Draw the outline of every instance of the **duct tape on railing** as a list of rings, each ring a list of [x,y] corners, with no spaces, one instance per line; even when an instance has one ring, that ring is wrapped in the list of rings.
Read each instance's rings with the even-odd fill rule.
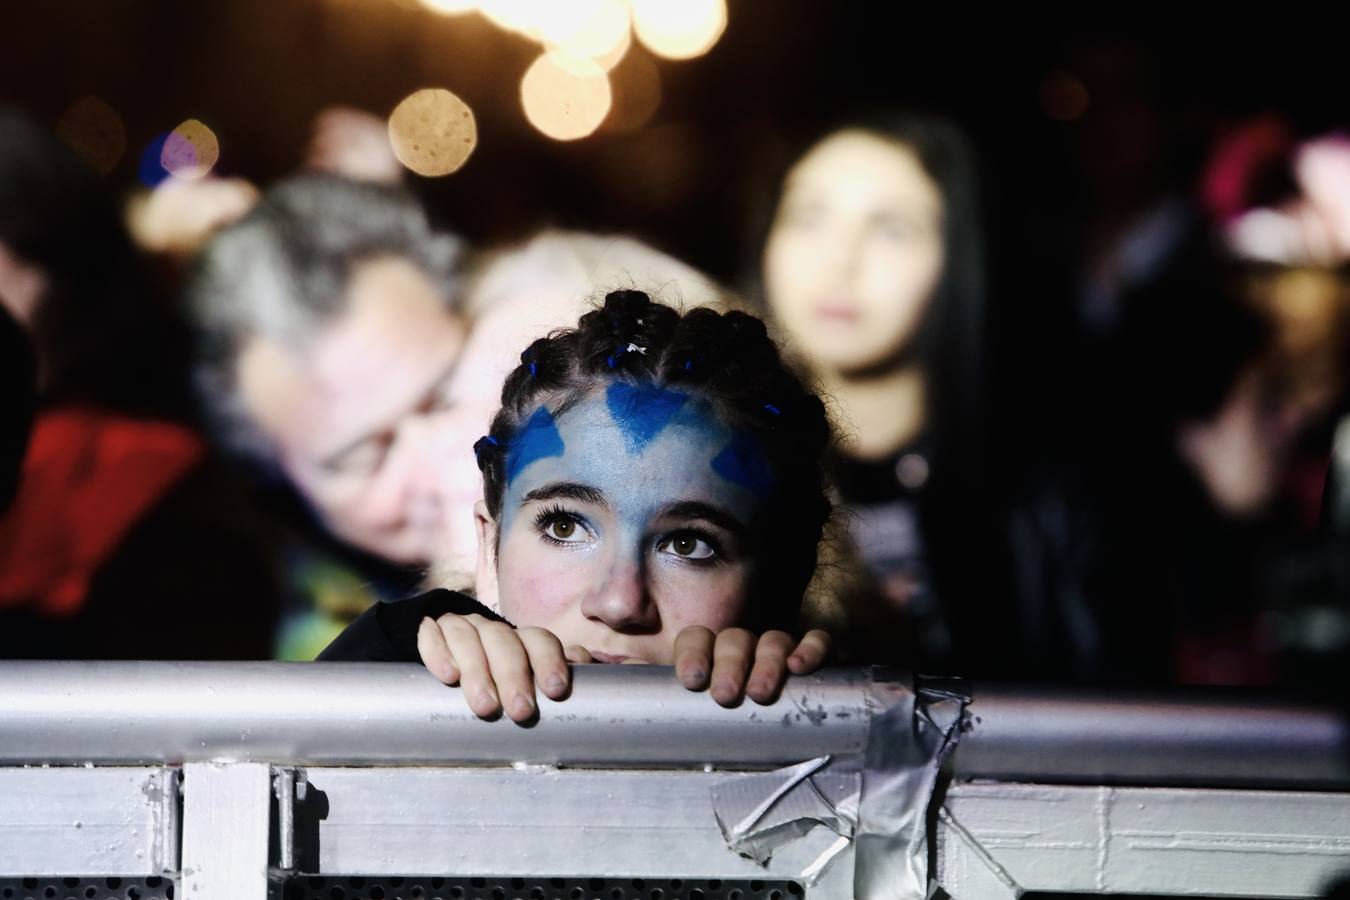
[[[443,686],[419,666],[392,664],[101,662],[13,662],[0,664],[0,765],[97,765],[264,762],[279,766],[359,766],[552,764],[574,766],[764,770],[761,775],[736,780],[736,791],[714,786],[710,800],[729,847],[763,863],[776,847],[822,825],[840,836],[801,876],[809,882],[846,851],[854,854],[855,897],[924,897],[927,888],[926,809],[943,760],[959,736],[964,696],[910,685],[907,678],[891,670],[841,669],[790,679],[777,703],[725,709],[680,687],[667,667],[578,666],[572,696],[562,703],[542,699],[537,721],[524,728],[507,720],[483,722],[470,711],[459,690]]]

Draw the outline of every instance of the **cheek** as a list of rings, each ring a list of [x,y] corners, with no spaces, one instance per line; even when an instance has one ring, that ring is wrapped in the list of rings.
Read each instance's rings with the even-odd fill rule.
[[[811,274],[817,268],[811,252],[811,245],[788,234],[776,233],[770,236],[764,255],[764,280],[770,306],[782,317],[801,306]]]
[[[326,519],[352,524],[365,521],[368,517],[364,512],[368,483],[367,479],[338,478],[327,476],[308,467],[287,462],[285,466],[287,474],[305,497]]]
[[[664,631],[675,635],[686,626],[701,625],[715,632],[741,624],[745,615],[749,570],[745,565],[734,565],[706,572],[700,571],[682,572],[677,570],[662,574],[658,595]]]
[[[384,530],[397,528],[406,524],[407,517],[406,500],[406,476],[401,472],[392,473],[383,471],[372,476],[335,479],[326,483],[321,482],[311,493],[312,499],[331,516],[355,528]]]
[[[583,555],[544,546],[537,541],[517,541],[503,542],[498,565],[498,581],[499,601],[503,615],[517,626],[548,627],[571,610],[579,607],[590,582],[590,567],[576,558]]]
[[[897,327],[909,327],[919,319],[926,308],[940,279],[942,262],[940,250],[930,243],[905,247],[878,249],[869,253],[865,262],[863,281],[869,304],[877,318],[891,323]]]

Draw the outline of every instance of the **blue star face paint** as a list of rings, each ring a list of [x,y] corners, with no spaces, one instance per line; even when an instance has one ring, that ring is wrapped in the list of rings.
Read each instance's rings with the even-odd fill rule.
[[[616,381],[606,389],[606,401],[611,417],[622,433],[630,453],[640,453],[663,432],[689,400],[689,395],[654,385],[633,385]]]
[[[552,415],[546,407],[540,406],[510,442],[506,456],[506,482],[509,486],[525,468],[538,460],[564,455],[566,447]]]
[[[766,495],[773,486],[773,474],[759,441],[749,434],[737,433],[710,463],[712,470],[725,480],[747,489],[760,496]]]
[[[614,661],[626,658],[670,665],[675,637],[685,626],[700,625],[716,632],[743,621],[756,571],[763,561],[757,536],[766,499],[767,467],[758,461],[756,442],[739,437],[718,418],[712,404],[698,394],[608,383],[558,414],[547,456],[536,452],[528,466],[518,465],[503,494],[491,588],[503,614],[516,625],[547,628],[566,644],[585,647],[596,657]]]

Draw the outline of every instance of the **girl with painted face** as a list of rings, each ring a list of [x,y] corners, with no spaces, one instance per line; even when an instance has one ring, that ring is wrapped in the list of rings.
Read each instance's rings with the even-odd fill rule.
[[[791,637],[829,509],[821,466],[831,435],[822,404],[786,367],[758,318],[700,308],[683,315],[637,291],[617,291],[575,327],[534,341],[504,384],[501,408],[476,448],[486,496],[475,511],[479,540],[475,600],[444,590],[372,609],[333,643],[319,659],[419,659],[446,684],[462,684],[470,707],[484,718],[502,711],[518,722],[535,715],[534,687],[555,700],[567,695],[570,662],[673,664],[678,679],[691,690],[709,689],[717,703],[733,705],[746,695],[761,703],[774,699],[787,672],[804,673],[822,664],[830,641],[822,630]]]
[[[952,598],[986,593],[957,582],[972,570],[972,539],[976,531],[967,500],[980,490],[973,457],[982,443],[979,425],[983,268],[972,160],[964,137],[947,121],[910,115],[876,127],[851,127],[828,134],[796,161],[785,178],[763,253],[762,276],[768,308],[786,336],[785,347],[800,356],[831,405],[845,445],[831,469],[866,576],[839,593],[848,609],[824,610],[824,617],[851,634],[851,652],[867,660],[952,665]]]

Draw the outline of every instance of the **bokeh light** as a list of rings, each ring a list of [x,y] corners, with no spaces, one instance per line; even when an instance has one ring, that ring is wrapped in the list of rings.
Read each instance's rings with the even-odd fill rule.
[[[631,0],[633,26],[639,40],[654,53],[670,59],[690,59],[706,53],[716,44],[727,26],[727,9],[725,0]]]
[[[606,118],[612,105],[612,92],[605,72],[594,60],[574,57],[554,50],[540,56],[527,70],[521,82],[521,101],[527,118],[533,126],[546,135],[557,140],[573,140],[585,137],[594,132]]]
[[[632,45],[632,32],[631,23],[622,30],[620,42],[607,53],[593,57],[600,66],[607,71],[611,71],[626,58]]]
[[[477,4],[480,12],[499,27],[537,40],[541,39],[539,28],[540,21],[547,17],[547,10],[556,0],[480,0]],[[566,6],[563,2],[557,6]]]
[[[460,169],[467,161],[477,145],[476,121],[469,106],[448,90],[436,88],[417,90],[400,102],[390,115],[388,122],[389,138],[396,157],[408,169],[420,175],[432,177],[448,175]]]
[[[434,12],[445,15],[457,15],[476,11],[479,5],[477,0],[420,0],[421,5]]]
[[[538,33],[544,43],[572,56],[593,58],[598,61],[607,60],[618,52],[619,58],[630,39],[630,17],[628,5],[621,0],[557,0],[542,7],[536,20]]]
[[[160,156],[160,163],[164,170],[174,177],[187,180],[202,178],[209,173],[218,161],[220,151],[218,139],[212,130],[200,120],[190,118],[174,128],[165,139]]]
[[[57,131],[60,137],[90,163],[97,172],[106,175],[112,171],[126,152],[126,135],[124,123],[115,109],[97,97],[89,96],[78,101],[65,112],[57,122]]]
[[[1043,110],[1048,117],[1057,121],[1066,122],[1076,121],[1086,112],[1090,104],[1090,93],[1081,80],[1068,71],[1058,70],[1047,75],[1040,88],[1040,101]]]

